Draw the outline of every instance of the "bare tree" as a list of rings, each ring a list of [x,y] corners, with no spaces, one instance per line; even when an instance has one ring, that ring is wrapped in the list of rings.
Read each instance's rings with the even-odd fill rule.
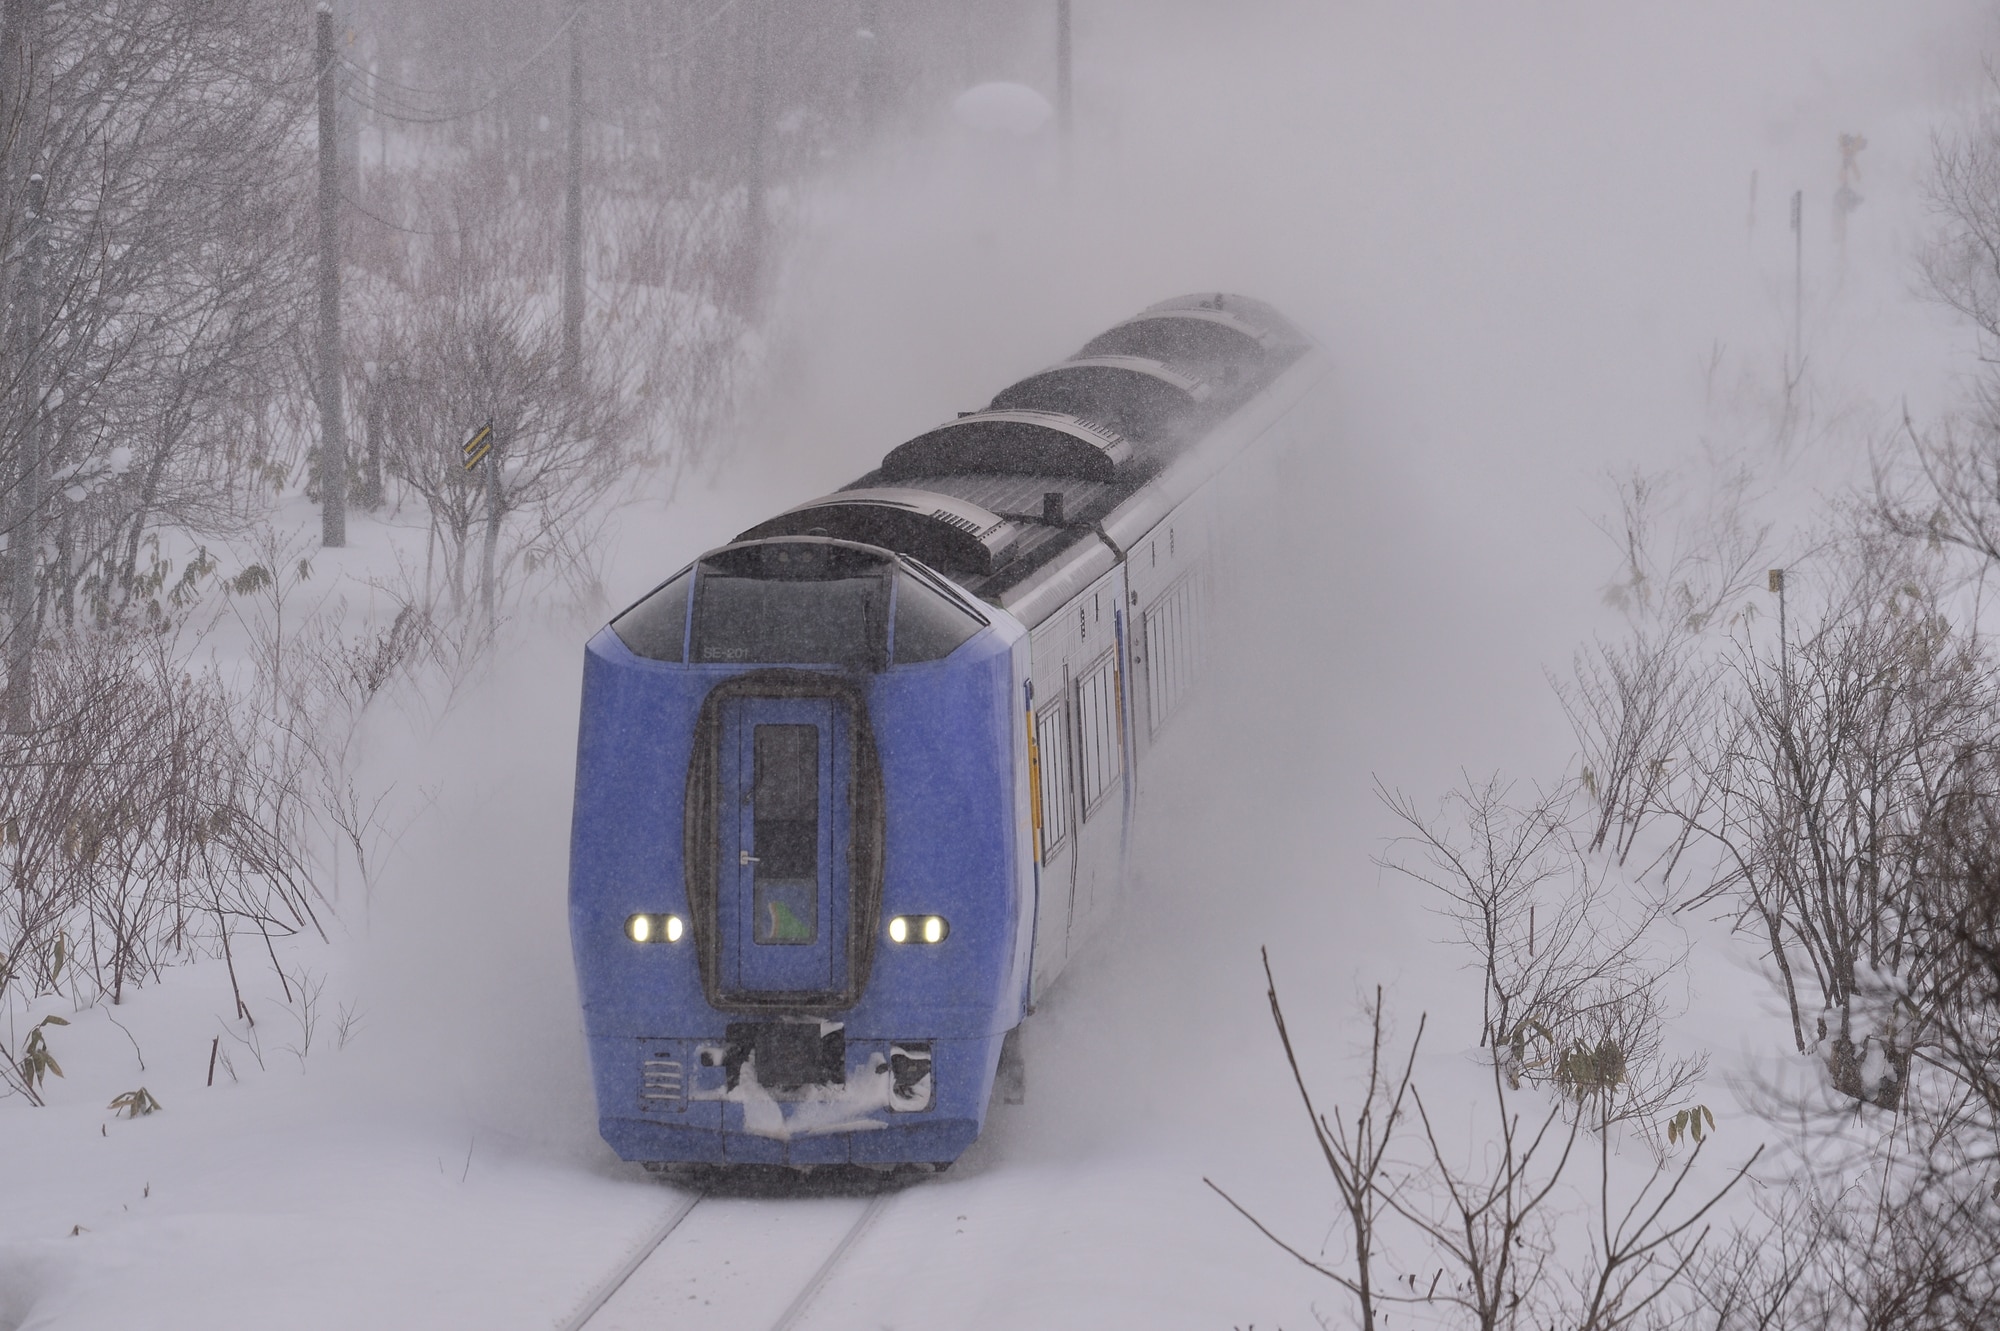
[[[1876,509],[1889,529],[1908,538],[1960,547],[1987,561],[2000,559],[2000,382],[1990,373],[1975,384],[1973,409],[1924,431],[1905,415],[1896,454],[1877,460]],[[1989,367],[2000,354],[2000,96],[1992,96],[1958,131],[1935,134],[1926,193],[1935,225],[1916,255],[1923,292],[1970,323],[1983,360]]]
[[[1378,1289],[1375,1273],[1379,1246],[1378,1221],[1384,1208],[1383,1171],[1411,1081],[1424,1023],[1421,1019],[1402,1072],[1392,1084],[1386,1081],[1382,1064],[1384,1019],[1380,986],[1369,1009],[1371,1032],[1368,1078],[1350,1126],[1337,1107],[1330,1122],[1314,1105],[1285,1023],[1266,948],[1263,953],[1269,1005],[1294,1083],[1309,1117],[1322,1158],[1334,1180],[1352,1235],[1354,1262],[1352,1276],[1317,1262],[1280,1238],[1212,1180],[1203,1181],[1268,1238],[1306,1266],[1336,1282],[1355,1297],[1364,1331],[1375,1331],[1377,1302],[1421,1302],[1413,1292]]]
[[[1412,1075],[1423,1022],[1399,1077],[1384,1077],[1380,992],[1373,1007],[1368,1073],[1353,1122],[1318,1112],[1298,1061],[1265,960],[1273,1020],[1322,1158],[1335,1183],[1355,1247],[1351,1271],[1328,1265],[1285,1240],[1211,1180],[1206,1183],[1281,1250],[1354,1296],[1363,1328],[1374,1328],[1383,1309],[1397,1304],[1453,1308],[1482,1331],[1559,1324],[1597,1331],[1656,1324],[1665,1311],[1699,1301],[1692,1279],[1717,1206],[1745,1179],[1761,1152],[1752,1153],[1722,1184],[1685,1196],[1706,1143],[1701,1141],[1678,1163],[1651,1151],[1636,1188],[1624,1182],[1613,1157],[1618,1125],[1607,1099],[1594,1100],[1595,1117],[1569,1113],[1558,1096],[1525,1117],[1500,1062],[1484,1069],[1491,1097],[1467,1151],[1439,1130]],[[1568,1212],[1578,1144],[1594,1133],[1598,1141],[1584,1216]],[[1419,1145],[1414,1157],[1397,1150],[1410,1121],[1404,1102],[1415,1106]]]
[[[1932,571],[1878,541],[1851,546],[1836,565],[1819,616],[1774,660],[1745,646],[1736,659],[1731,721],[1714,754],[1715,805],[1703,827],[1725,854],[1717,882],[1741,891],[1745,913],[1767,941],[1802,1052],[1825,1043],[1834,1085],[1852,1097],[1893,1107],[1900,1102],[1914,1052],[1927,1037],[1932,1013],[1916,1001],[1941,957],[1913,904],[1933,833],[1972,764],[1995,743],[1992,672],[1972,642],[1951,632]]]
[[[1965,317],[1990,348],[2000,340],[2000,105],[1991,98],[1959,132],[1937,134],[1932,141],[1932,167],[1927,183],[1928,202],[1937,227],[1918,252],[1918,267],[1929,295]]]
[[[0,384],[10,408],[0,423],[11,500],[10,707],[20,730],[32,684],[33,643],[49,611],[73,623],[79,584],[88,583],[100,617],[130,600],[140,542],[148,523],[166,515],[198,528],[226,519],[226,451],[201,447],[255,415],[278,393],[272,372],[291,327],[294,264],[289,264],[292,133],[302,101],[280,0],[226,0],[197,8],[151,0],[113,10],[18,0],[8,8],[5,45],[15,77],[0,88],[0,178],[29,183],[0,212],[0,241],[14,258],[6,275],[9,335]]]
[[[588,580],[595,575],[588,544],[606,497],[629,479],[624,445],[632,416],[599,357],[575,390],[562,375],[560,328],[534,317],[528,300],[469,266],[446,260],[422,293],[426,298],[383,322],[379,336],[399,371],[387,390],[387,472],[424,501],[445,556],[446,578],[455,608],[465,605],[467,576],[476,576],[480,606],[489,622],[510,568],[576,575]],[[461,446],[483,427],[491,427],[491,454],[472,471],[464,467]]]

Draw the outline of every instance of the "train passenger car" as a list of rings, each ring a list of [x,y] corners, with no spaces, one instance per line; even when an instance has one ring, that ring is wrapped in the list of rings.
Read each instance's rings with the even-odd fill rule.
[[[657,1163],[944,1167],[980,1134],[1008,1037],[1114,906],[1123,882],[1138,772],[1201,674],[1214,512],[1220,495],[1255,464],[1311,430],[1328,363],[1312,343],[1266,304],[1227,294],[1167,300],[1095,337],[1076,355],[895,449],[853,485],[774,516],[675,574],[596,634],[586,648],[571,856],[569,921],[603,1136],[624,1159]]]

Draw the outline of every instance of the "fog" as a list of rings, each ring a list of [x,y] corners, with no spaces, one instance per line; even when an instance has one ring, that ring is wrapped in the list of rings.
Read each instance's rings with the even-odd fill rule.
[[[1233,927],[1253,901],[1264,927],[1294,908],[1334,912],[1332,885],[1369,896],[1383,827],[1370,782],[1439,793],[1464,769],[1554,776],[1569,763],[1572,744],[1546,679],[1590,633],[1615,622],[1601,599],[1622,554],[1598,524],[1615,506],[1614,477],[1671,470],[1698,493],[1716,462],[1750,466],[1772,511],[1792,515],[1857,477],[1905,401],[1918,413],[1948,406],[1969,359],[1946,319],[1913,298],[1909,252],[1925,220],[1917,191],[1941,111],[1977,89],[1988,15],[1970,3],[1898,7],[1721,4],[1639,12],[1588,6],[1087,6],[1078,14],[1077,139],[1066,177],[1053,136],[1024,150],[941,126],[830,188],[786,269],[777,372],[713,498],[726,509],[747,492],[768,505],[844,483],[898,441],[1073,349],[1095,330],[1168,293],[1215,287],[1270,299],[1332,350],[1340,402],[1297,486],[1274,512],[1240,515],[1253,563],[1199,743],[1185,745],[1174,777],[1224,794],[1254,821],[1183,821],[1170,864],[1193,845],[1265,848],[1265,865],[1228,884],[1176,881],[1161,899],[1229,897],[1204,927]],[[1824,401],[1814,437],[1788,449],[1772,444],[1767,416],[1792,332],[1790,193],[1805,191],[1805,330]],[[1839,252],[1829,237],[1841,132],[1867,132],[1861,206]],[[682,521],[700,525],[708,497],[687,496]],[[1251,986],[1244,932],[1232,934],[1244,985]]]
[[[1611,476],[1675,468],[1698,489],[1710,458],[1740,451],[1780,498],[1849,480],[1899,399],[1943,401],[1954,371],[1906,347],[1946,345],[1939,318],[1910,297],[1907,251],[1923,219],[1916,191],[1939,110],[1977,88],[1981,7],[1939,2],[1898,7],[1716,4],[1636,11],[1592,5],[1078,6],[1076,137],[1067,169],[1052,125],[1025,139],[956,124],[941,100],[913,136],[880,146],[806,193],[777,287],[764,367],[724,457],[659,508],[625,514],[608,581],[618,604],[767,512],[846,483],[901,440],[989,395],[1148,302],[1187,290],[1236,290],[1272,301],[1330,348],[1338,368],[1337,414],[1272,511],[1236,515],[1243,576],[1209,699],[1157,774],[1141,822],[1139,879],[1122,918],[1031,1027],[1050,1082],[1084,1088],[1032,1132],[1122,1134],[1134,1107],[1169,1093],[1161,1060],[1176,1046],[1241,1042],[1269,1074],[1255,949],[1264,942],[1321,1016],[1330,1048],[1366,986],[1406,986],[1412,1008],[1452,1003],[1456,963],[1437,959],[1438,926],[1373,864],[1391,830],[1373,783],[1433,798],[1467,771],[1549,779],[1568,768],[1572,744],[1546,680],[1608,616],[1601,599],[1620,553],[1595,524],[1614,505]],[[559,898],[579,631],[501,666],[478,715],[510,718],[503,730],[442,741],[448,810],[403,872],[413,917],[377,932],[425,937],[468,924],[449,956],[419,946],[393,964],[376,1023],[412,1032],[409,1082],[444,1075],[469,1101],[506,1065],[520,1079],[484,1113],[549,1111],[572,1144],[590,1140]],[[1807,333],[1844,411],[1811,446],[1783,455],[1762,439],[1758,383],[1776,380],[1791,330],[1789,192],[1806,190]],[[1827,229],[1841,132],[1866,131],[1864,195],[1838,270]],[[1188,1117],[1161,1119],[1188,1171],[1210,1168],[1189,1125],[1237,1114],[1224,1085],[1203,1084]],[[1016,1134],[988,1162],[1033,1148]]]
[[[1949,322],[1914,298],[1909,254],[1926,221],[1918,191],[1941,112],[1977,89],[1989,18],[1980,6],[1690,5],[1078,7],[1077,137],[1067,170],[1052,135],[1026,146],[942,124],[828,187],[786,266],[771,386],[709,495],[682,497],[678,549],[725,538],[743,495],[768,508],[845,483],[898,441],[1061,355],[1135,308],[1181,290],[1238,290],[1272,301],[1330,347],[1339,370],[1336,415],[1270,510],[1236,515],[1240,580],[1210,696],[1149,781],[1138,838],[1140,870],[1122,916],[1027,1027],[1032,1100],[1018,1120],[1003,1115],[964,1167],[981,1176],[1051,1166],[1095,1181],[1049,1188],[1078,1231],[1013,1253],[1008,1277],[1080,1297],[1122,1253],[1150,1252],[1155,1310],[1184,1299],[1216,1316],[1284,1315],[1282,1257],[1230,1276],[1240,1226],[1193,1180],[1228,1175],[1307,1236],[1329,1223],[1324,1191],[1283,1186],[1314,1159],[1269,1032],[1256,950],[1268,944],[1302,1044],[1330,1094],[1358,1038],[1358,1002],[1379,982],[1404,1037],[1428,1011],[1434,1051],[1455,1061],[1477,1032],[1477,987],[1412,883],[1376,867],[1396,830],[1375,783],[1430,801],[1468,774],[1504,773],[1530,785],[1573,771],[1573,742],[1549,685],[1582,641],[1617,624],[1603,597],[1622,553],[1599,523],[1615,508],[1612,480],[1635,471],[1672,473],[1691,503],[1730,465],[1749,469],[1761,509],[1792,540],[1824,499],[1857,482],[1905,403],[1919,415],[1953,403],[1969,353]],[[1773,437],[1794,309],[1789,195],[1804,191],[1804,327],[1816,406],[1796,437]],[[1758,982],[1725,963],[1686,995],[1702,1030],[1771,1004]],[[1830,237],[1841,133],[1866,132],[1863,197],[1839,249]],[[1714,1039],[1719,1078],[1735,1076],[1736,1037]],[[983,1306],[1014,1308],[987,1279]]]
[[[859,1281],[895,1276],[903,1325],[1298,1325],[1342,1296],[1264,1243],[1200,1183],[1215,1176],[1294,1233],[1321,1235],[1335,1214],[1268,1019],[1258,950],[1267,946],[1302,1054],[1329,1096],[1352,1089],[1360,1002],[1380,984],[1400,1037],[1429,1014],[1430,1076],[1459,1087],[1478,1033],[1479,983],[1412,882],[1380,867],[1399,829],[1380,791],[1430,804],[1468,775],[1549,784],[1574,770],[1576,744],[1550,685],[1591,635],[1618,631],[1617,480],[1652,473],[1687,511],[1738,475],[1781,560],[1858,484],[1904,417],[1932,421],[1960,404],[1977,362],[1965,331],[1914,294],[1933,139],[1980,96],[1997,27],[1986,3],[1201,3],[1076,0],[1074,136],[970,123],[952,104],[969,85],[1007,79],[1052,92],[1044,8],[875,13],[907,96],[873,134],[777,171],[768,273],[741,327],[707,276],[685,305],[743,369],[716,418],[655,426],[664,446],[591,546],[589,597],[520,596],[494,649],[441,697],[377,706],[358,733],[360,786],[389,799],[374,884],[344,878],[332,897],[329,995],[363,1014],[353,1046],[318,1063],[290,1105],[467,1151],[461,1184],[489,1154],[603,1188],[492,1201],[495,1228],[515,1212],[630,1217],[659,1203],[599,1141],[572,971],[565,888],[582,645],[610,613],[765,515],[848,483],[898,443],[1042,367],[1148,303],[1189,291],[1234,291],[1269,301],[1328,348],[1336,369],[1330,414],[1260,507],[1227,515],[1216,649],[1201,699],[1155,752],[1136,823],[1134,880],[1122,909],[1027,1024],[1028,1103],[1001,1107],[964,1161],[866,1245],[823,1311],[830,1324],[877,1325]],[[1726,957],[1686,982],[1687,1039],[1713,1052],[1710,1103],[1736,1107],[1755,1025],[1778,1011],[1748,962]],[[478,33],[501,65],[547,40],[541,5],[425,7]],[[421,520],[387,516],[344,557],[351,595],[422,544]],[[1841,134],[1865,134],[1857,207],[1836,240]],[[703,153],[743,156],[733,99],[687,134]],[[663,327],[620,306],[590,336],[650,348]],[[977,1247],[940,1245],[948,1211],[995,1227]],[[796,48],[855,37],[821,14]],[[1787,212],[1803,191],[1799,287]],[[594,1271],[595,1246],[573,1235],[568,1259]]]

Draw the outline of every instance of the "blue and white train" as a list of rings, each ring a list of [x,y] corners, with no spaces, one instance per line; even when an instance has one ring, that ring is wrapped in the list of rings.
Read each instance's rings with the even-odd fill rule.
[[[1120,896],[1139,772],[1201,672],[1215,513],[1273,457],[1309,434],[1329,367],[1321,350],[1267,305],[1225,293],[1168,300],[1102,333],[1071,358],[895,449],[853,485],[774,516],[675,574],[596,634],[586,647],[571,855],[569,921],[603,1136],[624,1159],[660,1164],[946,1166],[980,1134],[1010,1036]]]

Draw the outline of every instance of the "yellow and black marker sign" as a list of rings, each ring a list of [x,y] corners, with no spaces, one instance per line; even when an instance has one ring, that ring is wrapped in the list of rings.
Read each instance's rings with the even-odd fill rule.
[[[462,447],[463,467],[469,472],[475,469],[492,451],[492,426],[488,423],[480,427],[475,433]]]

